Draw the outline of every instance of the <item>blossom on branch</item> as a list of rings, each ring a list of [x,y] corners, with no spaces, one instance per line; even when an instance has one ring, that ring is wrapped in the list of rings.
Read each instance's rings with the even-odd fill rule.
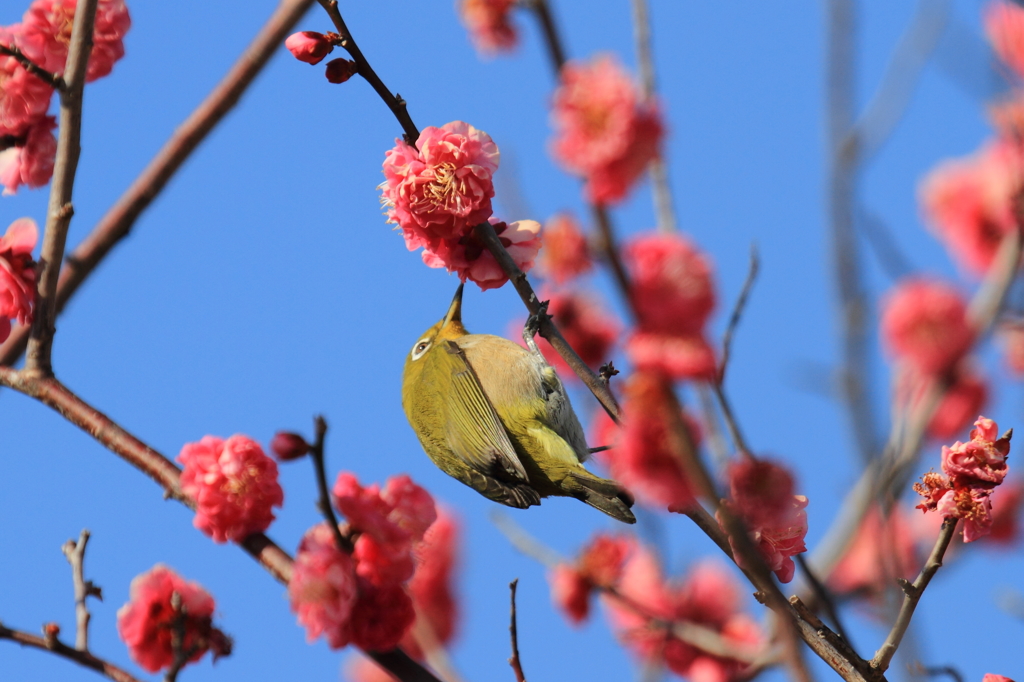
[[[602,205],[620,202],[646,169],[648,164],[659,155],[663,129],[660,111],[655,102],[643,101],[636,85],[614,57],[604,54],[587,63],[569,62],[562,67],[560,84],[553,97],[552,120],[555,130],[552,151],[556,159],[568,170],[586,180],[585,194],[590,201]]]
[[[417,564],[414,576],[408,584],[408,592],[412,598],[416,613],[415,630],[429,632],[428,640],[443,646],[451,641],[455,635],[459,613],[455,589],[455,572],[458,561],[460,528],[457,519],[449,512],[439,508],[436,520],[425,533],[422,541],[414,549]],[[416,658],[422,658],[424,653],[414,637],[409,632],[401,642],[402,648]]]
[[[46,82],[37,76],[27,71],[16,58],[0,54],[0,136],[10,136],[14,138],[25,138],[31,125],[46,115],[54,89]],[[21,25],[9,27],[0,27],[0,43],[9,47],[23,47]]]
[[[297,615],[298,622],[306,628],[308,642],[312,642],[323,634],[331,649],[345,648],[351,638],[350,617],[358,596],[354,560],[336,546],[332,531],[325,522],[308,529],[301,542],[294,562],[292,576],[287,587],[292,611]]]
[[[714,377],[717,367],[715,352],[704,337],[704,327],[716,304],[716,299],[710,264],[707,259],[689,240],[678,234],[647,233],[635,237],[625,246],[624,257],[631,279],[633,304],[637,314],[637,329],[627,341],[626,349],[635,366],[641,370],[657,372],[674,379],[708,380]]]
[[[457,8],[461,21],[465,25],[476,48],[485,53],[507,52],[516,46],[518,39],[517,31],[511,20],[511,14],[516,5],[516,0],[458,0]]]
[[[887,296],[881,318],[881,332],[885,343],[892,353],[926,375],[940,374],[949,371],[969,350],[976,334],[967,320],[967,304],[961,294],[952,286],[936,280],[913,279],[902,282]]]
[[[915,483],[914,489],[926,500],[917,506],[924,511],[936,511],[944,518],[959,518],[964,520],[964,542],[970,542],[990,533],[993,523],[991,496],[993,489],[1003,481],[1007,472],[1006,460],[1010,450],[1010,432],[999,437],[996,422],[979,416],[967,443],[955,442],[952,447],[942,447],[942,475],[933,472],[925,474],[920,483]]]
[[[606,534],[597,534],[584,548],[575,562],[571,564],[565,563],[555,566],[549,574],[553,601],[566,615],[572,624],[580,624],[589,617],[591,595],[597,590],[603,588],[613,588],[620,578],[626,560],[636,544],[632,537],[624,535],[615,536]]]
[[[22,325],[28,325],[32,323],[35,292],[35,264],[30,256],[38,239],[38,229],[34,220],[30,218],[21,218],[14,221],[0,238],[0,343],[7,339],[11,330],[11,320],[15,320]]]
[[[264,453],[259,444],[244,435],[235,435],[227,439],[207,435],[198,442],[185,444],[177,459],[183,466],[181,477],[182,491],[196,504],[196,515],[192,524],[216,542],[240,541],[253,533],[265,531],[274,519],[272,508],[283,505],[283,491],[278,481],[278,471],[276,463]]]
[[[317,64],[333,51],[335,45],[323,34],[312,31],[301,31],[290,35],[285,41],[285,46],[297,60],[313,65]]]
[[[973,273],[981,275],[988,270],[1004,237],[1016,229],[1013,202],[1024,178],[1024,155],[1019,144],[1009,139],[1000,139],[987,144],[971,157],[947,161],[931,172],[922,182],[919,193],[925,216],[954,259]]]
[[[211,595],[197,583],[187,581],[165,565],[158,564],[148,572],[138,576],[131,582],[130,601],[119,609],[117,616],[118,634],[128,647],[131,658],[147,671],[154,672],[170,667],[175,661],[174,639],[181,636],[180,653],[186,656],[189,663],[197,661],[208,651],[212,651],[214,658],[230,654],[232,640],[211,624],[215,603]]]
[[[462,281],[471,280],[483,290],[501,287],[508,281],[508,277],[491,253],[472,230],[457,240],[444,240],[433,250],[424,247],[422,258],[425,264],[433,268],[446,268],[450,272],[455,272]],[[507,224],[492,217],[488,220],[493,226],[498,238],[518,267],[525,272],[530,270],[541,245],[539,234],[542,227],[536,221],[522,220]]]
[[[0,152],[0,183],[4,188],[3,195],[13,195],[22,184],[32,188],[45,186],[51,179],[55,163],[57,145],[57,141],[52,131],[56,128],[56,119],[50,116],[40,116],[31,123],[24,137],[24,142],[8,148]]]
[[[21,48],[27,57],[46,70],[59,75],[64,73],[70,41],[77,0],[34,0],[23,17]],[[86,73],[86,81],[91,82],[110,73],[115,62],[124,56],[123,38],[131,26],[131,19],[124,0],[99,0],[96,12],[92,48]]]

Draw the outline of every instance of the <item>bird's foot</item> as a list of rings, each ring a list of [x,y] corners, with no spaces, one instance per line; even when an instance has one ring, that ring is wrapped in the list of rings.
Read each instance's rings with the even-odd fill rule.
[[[547,312],[550,301],[542,301],[537,312],[529,316],[524,326],[523,333],[523,338],[528,348],[536,354],[543,356],[535,341],[535,337],[538,333],[543,322],[550,317]]]

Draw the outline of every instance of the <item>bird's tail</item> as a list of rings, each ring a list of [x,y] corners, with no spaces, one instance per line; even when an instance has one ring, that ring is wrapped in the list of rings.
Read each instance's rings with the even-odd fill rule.
[[[636,522],[636,518],[630,510],[634,502],[632,495],[616,482],[601,478],[580,467],[569,474],[562,482],[562,486],[566,493],[583,501],[589,505],[622,522],[632,524]]]

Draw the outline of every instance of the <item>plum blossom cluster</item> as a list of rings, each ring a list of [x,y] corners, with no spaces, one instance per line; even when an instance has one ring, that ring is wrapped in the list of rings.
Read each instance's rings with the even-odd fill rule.
[[[673,379],[711,380],[716,375],[717,363],[714,351],[705,338],[704,328],[717,303],[709,260],[687,239],[679,234],[645,233],[634,238],[625,246],[624,255],[631,279],[631,294],[637,317],[637,327],[627,341],[626,349],[631,360],[638,369],[656,372]]]
[[[480,51],[486,54],[509,51],[518,44],[518,35],[511,18],[512,11],[516,5],[516,0],[459,0],[457,4],[458,13],[462,22],[468,30],[473,43]]]
[[[770,461],[741,458],[728,467],[730,498],[723,503],[743,520],[754,543],[769,569],[773,571],[782,583],[790,583],[796,571],[792,557],[806,551],[804,540],[808,529],[806,509],[808,501],[805,496],[793,494],[794,484],[792,476],[784,467]],[[738,562],[740,554],[735,551]]]
[[[585,193],[589,201],[603,205],[617,203],[623,199],[653,159],[657,158],[663,134],[663,124],[658,106],[653,102],[643,100],[634,83],[619,63],[611,55],[602,55],[587,63],[569,62],[562,68],[560,84],[553,97],[552,120],[555,130],[551,151],[562,166],[586,180]]]
[[[505,224],[492,217],[493,177],[501,158],[498,147],[487,134],[464,122],[456,121],[440,127],[428,127],[422,131],[414,146],[398,139],[395,147],[386,153],[383,168],[385,180],[380,187],[388,221],[399,226],[409,251],[423,248],[422,259],[428,266],[456,272],[462,281],[473,280],[483,289],[501,287],[508,279],[491,254],[475,235],[472,228],[486,221],[491,222],[500,240],[518,266],[525,271],[530,269],[540,247],[539,224],[528,219]]]
[[[671,404],[668,398],[669,387],[660,375],[645,371],[637,371],[627,379],[623,388],[622,417],[621,427],[602,412],[596,417],[593,442],[612,447],[610,451],[597,454],[597,458],[607,466],[612,476],[632,492],[641,503],[651,507],[681,511],[694,504],[693,491],[673,452],[671,444],[672,426]],[[695,423],[686,413],[678,416],[688,428],[692,439],[697,443],[700,432]]]
[[[5,341],[11,332],[11,320],[17,321],[21,325],[31,325],[35,293],[35,264],[30,255],[38,239],[38,230],[35,222],[29,218],[22,218],[14,221],[0,238],[0,342]]]
[[[117,612],[117,629],[120,637],[128,647],[131,658],[148,672],[156,672],[169,667],[175,662],[176,655],[183,655],[188,663],[196,662],[209,650],[215,659],[231,654],[232,640],[212,624],[215,603],[213,597],[199,584],[185,580],[170,568],[159,563],[149,571],[136,577],[130,585],[130,600]],[[180,638],[179,649],[175,650],[175,638]]]
[[[205,436],[199,442],[189,443],[183,447],[177,459],[182,464],[181,487],[186,496],[194,502],[197,511],[192,524],[216,542],[240,541],[253,533],[265,531],[275,518],[272,509],[283,505],[283,491],[278,481],[278,471],[276,463],[264,453],[260,445],[244,435],[235,435],[225,440],[214,436]]]
[[[590,594],[599,592],[610,621],[619,639],[630,652],[645,662],[661,662],[676,675],[696,680],[724,682],[735,679],[748,663],[762,651],[766,641],[755,621],[741,609],[742,592],[728,568],[715,561],[700,561],[682,581],[665,580],[655,555],[630,537],[596,536],[575,563],[557,566],[550,575],[553,599],[574,624],[588,618]],[[717,651],[711,652],[679,637],[687,628],[696,629],[719,640]]]
[[[914,490],[926,499],[917,507],[926,512],[935,511],[945,518],[958,518],[964,521],[964,541],[969,542],[991,533],[993,522],[991,495],[996,487],[1003,482],[1007,472],[1006,460],[1009,453],[1011,431],[999,437],[996,423],[990,419],[979,417],[967,443],[955,442],[952,447],[943,446],[941,458],[942,474],[931,472],[922,476],[922,482],[914,484]]]
[[[902,362],[899,388],[905,402],[916,403],[930,384],[941,377],[949,377],[950,385],[929,424],[929,434],[938,439],[951,439],[963,429],[983,407],[988,395],[987,385],[966,357],[974,342],[976,334],[968,319],[967,303],[956,288],[939,280],[915,278],[900,282],[886,299],[881,320],[881,331],[884,342],[891,354]]]
[[[289,588],[291,605],[310,642],[323,635],[333,650],[351,643],[366,650],[379,651],[391,649],[401,641],[413,624],[415,617],[413,602],[405,585],[415,574],[415,550],[438,515],[430,495],[404,475],[390,478],[382,490],[375,484],[364,488],[352,474],[343,472],[338,476],[332,491],[333,504],[348,520],[343,532],[354,547],[351,555],[337,547],[332,530],[325,524],[319,524],[307,531],[299,547]]]
[[[56,150],[55,119],[47,114],[54,89],[51,83],[28,71],[16,58],[0,54],[0,181],[6,194],[13,194],[21,185],[40,187],[48,182],[52,174]],[[24,15],[21,23],[0,28],[0,44],[17,49],[36,65],[58,76],[64,72],[77,0],[34,0]],[[100,0],[97,7],[92,50],[86,72],[86,80],[91,82],[110,73],[114,63],[124,55],[123,38],[132,24],[124,0]]]

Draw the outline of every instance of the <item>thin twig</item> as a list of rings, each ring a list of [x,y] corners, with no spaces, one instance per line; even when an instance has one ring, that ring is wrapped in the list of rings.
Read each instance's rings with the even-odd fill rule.
[[[937,571],[941,567],[944,554],[956,532],[958,519],[951,517],[944,519],[939,536],[925,565],[913,583],[902,582],[904,598],[897,618],[888,636],[871,661],[871,667],[883,674],[887,670],[904,634],[909,626],[915,610],[924,591]]]
[[[100,588],[84,578],[84,561],[86,546],[90,537],[88,529],[82,529],[78,541],[70,539],[62,546],[62,551],[72,568],[72,572],[76,612],[76,649],[84,652],[88,651],[88,630],[90,615],[86,601],[89,596],[94,596],[102,601],[102,593]]]
[[[656,95],[656,78],[652,47],[650,14],[647,0],[632,0],[632,11],[634,31],[634,39],[640,76],[641,90],[645,100],[652,103]],[[651,180],[658,230],[670,233],[678,230],[668,177],[668,167],[664,159],[659,156],[649,162],[647,170]]]
[[[313,462],[319,496],[319,507],[321,512],[332,531],[336,545],[340,551],[346,554],[351,554],[354,549],[352,541],[340,532],[338,519],[334,512],[327,483],[324,447],[324,440],[327,429],[327,424],[323,417],[318,415],[314,418],[315,430],[315,441],[310,450],[310,457]]]
[[[27,355],[26,370],[43,376],[52,376],[51,354],[56,314],[56,293],[68,230],[73,212],[72,197],[80,150],[83,98],[87,66],[93,43],[92,37],[98,0],[81,0],[75,9],[66,65],[66,87],[60,90],[60,118],[56,155],[41,254],[37,266],[37,293],[33,311],[33,320]]]
[[[822,583],[808,565],[803,554],[797,554],[796,561],[810,584],[818,600],[835,627],[836,631],[852,648],[853,644],[839,617],[835,602],[827,587]]]
[[[363,54],[348,28],[338,8],[337,0],[318,0],[319,4],[323,7],[331,19],[341,37],[340,45],[348,52],[357,66],[358,72],[371,86],[388,107],[403,128],[405,140],[409,145],[415,145],[419,132],[407,110],[406,102],[397,93],[393,94],[382,81],[373,69]]]
[[[152,160],[82,242],[71,252],[61,270],[56,292],[56,312],[60,313],[81,285],[120,240],[126,237],[140,215],[158,196],[177,171],[214,128],[238,102],[242,95],[280,46],[283,40],[312,4],[314,0],[282,0],[276,10],[225,76],[202,102],[175,131]],[[0,365],[13,365],[25,350],[30,331],[29,327],[17,326],[0,348]]]
[[[17,46],[0,44],[0,55],[6,55],[14,58],[30,73],[36,76],[57,90],[62,90],[66,89],[66,84],[63,78],[46,70],[28,58]]]
[[[957,669],[951,666],[924,667],[920,662],[916,662],[908,667],[912,675],[933,677],[940,676],[949,676],[955,682],[964,682],[964,677]]]
[[[531,7],[537,16],[549,55],[549,61],[553,69],[555,78],[559,78],[561,71],[567,60],[565,50],[548,4],[546,0],[528,0],[527,4]]]
[[[756,244],[751,243],[748,273],[732,311],[722,341],[722,353],[717,380],[719,384],[724,383],[725,374],[731,355],[732,340],[744,312],[758,275],[760,267],[759,253]]]
[[[607,209],[601,205],[593,204],[591,207],[593,216],[598,229],[598,246],[609,266],[616,282],[620,293],[634,318],[639,321],[632,295],[632,288],[628,273],[621,259],[616,242],[614,229]]]
[[[90,669],[116,682],[142,682],[129,673],[115,665],[88,652],[75,649],[62,643],[54,637],[41,637],[22,631],[11,629],[0,624],[0,640],[9,640],[24,646],[30,647],[49,652]]]
[[[518,577],[509,583],[511,604],[510,611],[510,626],[509,626],[512,654],[508,661],[515,674],[516,682],[527,682],[522,667],[519,653],[518,644],[516,602],[516,593],[518,582]]]

